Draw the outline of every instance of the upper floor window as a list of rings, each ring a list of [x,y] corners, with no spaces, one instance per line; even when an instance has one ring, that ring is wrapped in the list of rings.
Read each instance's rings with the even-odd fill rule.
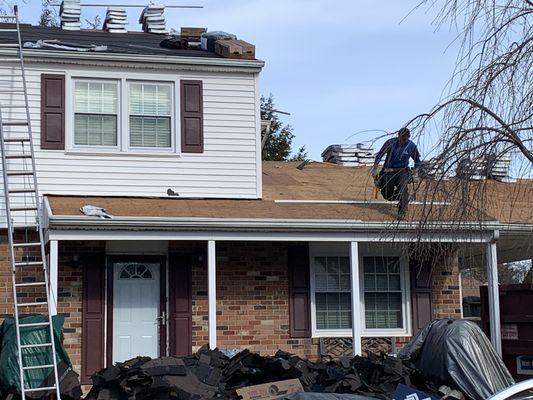
[[[171,96],[171,84],[137,83],[129,83],[129,143],[130,147],[140,147],[171,148],[172,105]]]
[[[76,80],[74,84],[74,145],[79,146],[104,146],[113,147],[117,146],[118,128],[118,83],[111,81],[96,81]]]

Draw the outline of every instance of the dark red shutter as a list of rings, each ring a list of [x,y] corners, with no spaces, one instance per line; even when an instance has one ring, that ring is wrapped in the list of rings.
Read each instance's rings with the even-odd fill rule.
[[[59,150],[65,148],[65,78],[63,75],[41,74],[41,148]]]
[[[310,285],[309,250],[307,244],[299,244],[297,245],[289,245],[288,250],[289,305],[289,313],[290,335],[293,338],[304,338],[311,337],[310,299]]]
[[[82,384],[92,384],[90,376],[104,367],[105,341],[104,319],[105,315],[105,254],[92,254],[83,258],[83,284],[82,307],[82,331],[81,380]]]
[[[433,306],[431,290],[432,276],[432,270],[433,262],[429,260],[420,261],[418,260],[411,260],[410,263],[411,285],[412,299],[413,321],[413,334],[415,334],[433,319]]]
[[[181,104],[181,151],[185,153],[202,153],[204,149],[203,120],[203,88],[202,81],[183,80],[180,82]]]
[[[185,254],[180,254],[176,253],[169,256],[169,325],[170,356],[190,355],[192,351],[192,280],[191,276],[192,266],[192,256]]]

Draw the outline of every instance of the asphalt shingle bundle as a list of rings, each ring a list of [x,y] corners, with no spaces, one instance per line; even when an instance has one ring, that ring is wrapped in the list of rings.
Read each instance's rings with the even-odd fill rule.
[[[144,8],[139,19],[139,23],[142,24],[142,28],[144,32],[149,33],[163,34],[167,34],[166,23],[164,15],[164,11],[165,7],[160,5],[151,4]]]
[[[80,20],[81,16],[81,9],[80,0],[63,0],[60,7],[60,14],[61,28],[65,30],[81,30],[81,24]]]
[[[358,357],[327,362],[312,362],[279,350],[274,356],[264,356],[245,350],[230,358],[218,350],[210,350],[204,347],[194,355],[182,357],[169,357],[153,360],[147,357],[139,357],[100,371],[93,376],[93,386],[87,397],[88,400],[143,399],[236,399],[235,390],[243,387],[295,378],[299,379],[306,391],[315,392],[344,393],[357,393],[388,400],[399,383],[411,385],[415,371],[399,359],[387,356]]]
[[[127,18],[127,14],[125,8],[115,7],[108,7],[103,27],[103,29],[111,33],[126,33]]]
[[[371,146],[361,143],[355,144],[336,144],[328,146],[321,154],[323,161],[333,163],[344,166],[356,166],[373,164],[374,160],[374,150]]]

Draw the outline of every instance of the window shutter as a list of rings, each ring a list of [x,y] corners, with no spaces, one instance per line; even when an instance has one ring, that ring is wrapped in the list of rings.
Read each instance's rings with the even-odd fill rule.
[[[308,244],[299,244],[297,245],[289,245],[288,250],[288,270],[289,292],[289,316],[290,336],[293,338],[307,338],[311,336],[310,299],[310,279],[309,256]]]
[[[431,290],[433,262],[430,260],[410,260],[411,287],[412,297],[413,325],[413,334],[415,334],[433,319],[433,304]]]
[[[63,75],[41,74],[41,149],[49,149],[60,150],[65,148],[65,78]]]
[[[192,280],[191,276],[192,266],[192,255],[174,253],[169,255],[169,312],[170,356],[177,356],[188,355],[192,353]]]
[[[104,319],[105,313],[105,254],[91,254],[88,256],[84,257],[83,270],[82,315],[82,331],[81,384],[91,384],[91,375],[98,371],[104,367],[105,341]]]
[[[180,82],[181,104],[181,151],[185,153],[202,153],[204,149],[203,120],[203,90],[202,81],[183,80]]]

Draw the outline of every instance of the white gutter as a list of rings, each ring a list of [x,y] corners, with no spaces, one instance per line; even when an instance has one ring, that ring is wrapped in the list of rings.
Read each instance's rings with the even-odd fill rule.
[[[325,200],[319,199],[315,200],[311,199],[279,199],[274,201],[274,203],[287,204],[386,204],[390,206],[391,202],[386,200],[375,200],[371,199],[363,200]],[[409,204],[416,205],[424,205],[447,206],[452,204],[450,202],[428,201],[410,201]]]
[[[204,57],[199,57],[155,55],[115,53],[62,51],[29,49],[23,49],[25,60],[35,62],[53,62],[65,64],[65,60],[101,61],[106,62],[113,61],[117,62],[136,63],[194,66],[240,68],[258,71],[266,64],[261,60],[246,60]],[[9,49],[2,49],[0,52],[0,57],[7,56],[17,57],[17,51]]]

